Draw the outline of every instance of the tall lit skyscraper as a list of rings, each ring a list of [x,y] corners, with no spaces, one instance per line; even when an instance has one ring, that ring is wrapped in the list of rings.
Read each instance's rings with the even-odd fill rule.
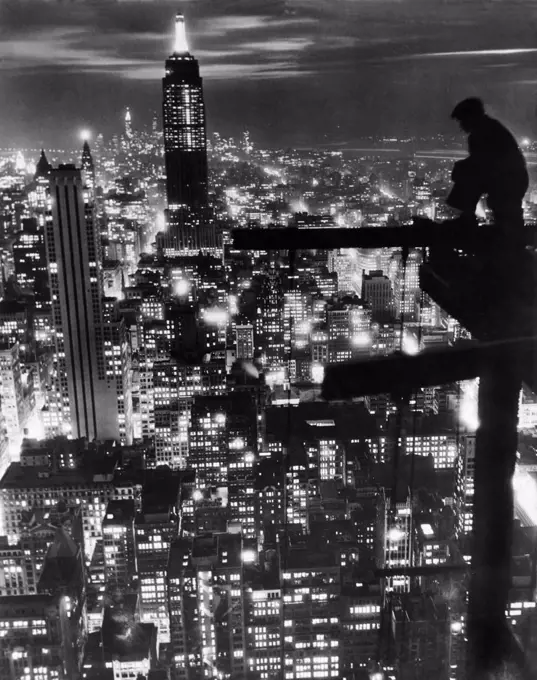
[[[85,185],[93,194],[95,189],[95,168],[90,148],[87,140],[84,141],[83,150],[81,161],[82,177]]]
[[[197,60],[190,54],[186,37],[184,16],[176,16],[174,53],[166,60],[163,84],[163,120],[168,209],[168,248],[176,250],[195,250],[205,247],[213,247],[214,243],[209,242],[211,231],[207,226],[208,178],[206,123],[202,81]]]
[[[115,382],[107,379],[104,355],[101,300],[102,292],[98,239],[95,227],[93,204],[83,183],[81,171],[72,165],[64,165],[50,172],[50,206],[45,232],[57,360],[56,383],[48,401],[48,416],[47,429],[51,433],[69,432],[74,438],[85,437],[89,439],[119,439],[118,411]]]

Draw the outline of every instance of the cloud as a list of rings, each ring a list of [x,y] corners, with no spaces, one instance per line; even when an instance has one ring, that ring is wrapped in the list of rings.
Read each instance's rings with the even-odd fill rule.
[[[206,78],[231,79],[238,75],[282,78],[301,72],[306,75],[349,71],[361,66],[411,60],[478,56],[501,57],[511,53],[504,46],[519,25],[516,12],[511,26],[498,11],[490,10],[489,15],[503,30],[500,46],[490,45],[495,35],[482,30],[476,39],[475,24],[483,18],[483,2],[471,0],[220,0],[195,0],[186,5],[189,40]],[[44,0],[0,0],[4,32],[0,37],[0,71],[15,73],[32,67],[39,70],[61,68],[74,73],[101,72],[112,78],[131,80],[150,80],[162,77],[163,64],[173,40],[173,16],[178,4],[167,0],[94,0],[60,3]],[[519,31],[516,43],[524,42],[524,36]],[[530,53],[519,48],[516,54]],[[487,44],[474,45],[477,39]]]
[[[22,70],[30,68],[63,67],[70,67],[74,69],[109,68],[121,69],[144,64],[143,60],[134,59],[114,54],[112,50],[96,49],[89,47],[80,48],[80,44],[88,37],[88,32],[75,28],[59,28],[51,30],[36,32],[28,38],[18,38],[10,40],[4,40],[0,42],[0,57],[2,70]]]
[[[163,76],[164,62],[172,42],[172,34],[147,27],[143,32],[112,31],[110,25],[104,32],[96,29],[95,23],[81,22],[78,14],[79,24],[47,28],[30,26],[14,32],[14,37],[0,39],[0,71],[7,73],[26,72],[30,69],[51,70],[57,68],[66,69],[74,73],[101,73],[108,76],[130,80],[157,80]],[[276,30],[283,22],[264,14],[257,16],[251,15],[216,17],[210,20],[205,19],[193,24],[192,41],[199,46],[193,50],[201,64],[203,77],[218,79],[242,77],[292,77],[301,72],[307,75],[308,69],[301,69],[297,56],[313,44],[310,38]],[[292,20],[285,26],[301,24],[305,22]],[[236,35],[230,39],[230,32]]]
[[[404,57],[400,57],[400,59],[422,59],[433,58],[456,57],[476,57],[499,56],[507,56],[537,53],[537,48],[516,48],[496,49],[471,50],[466,50],[442,52],[432,52],[420,54],[411,54]]]
[[[369,119],[373,128],[389,116],[409,126],[423,119],[435,126],[455,99],[472,93],[507,103],[511,96],[513,111],[523,110],[523,86],[503,94],[510,84],[532,84],[537,67],[534,27],[537,16],[537,0],[283,0],[123,0],[0,0],[0,83],[6,104],[0,114],[0,131],[15,130],[26,114],[36,99],[56,121],[88,114],[106,121],[108,111],[127,102],[141,109],[158,105],[165,60],[173,45],[173,17],[179,6],[185,9],[190,49],[199,60],[208,98],[217,116],[227,116],[233,125],[247,115],[272,122],[279,131],[283,124],[303,129],[305,137],[317,122],[317,139],[324,138],[324,128],[347,121],[351,131]]]
[[[297,38],[269,40],[268,41],[250,42],[243,43],[242,47],[244,50],[253,54],[257,53],[270,52],[282,53],[291,52],[300,52],[315,44],[313,40],[306,38],[297,37]]]

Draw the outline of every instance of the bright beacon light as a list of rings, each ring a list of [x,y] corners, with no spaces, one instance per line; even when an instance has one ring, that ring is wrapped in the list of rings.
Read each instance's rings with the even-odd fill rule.
[[[462,392],[459,409],[459,420],[465,427],[471,431],[476,431],[479,426],[477,397],[478,391],[478,379],[462,382],[461,391]]]
[[[256,560],[256,555],[255,551],[250,549],[247,549],[242,551],[242,556],[241,554],[242,562],[246,564],[251,564],[255,562]]]
[[[229,313],[225,310],[217,308],[206,309],[203,315],[204,320],[208,325],[219,326],[225,326],[229,320]]]
[[[90,130],[88,129],[84,129],[80,130],[79,135],[80,139],[85,142],[91,140],[92,134]]]
[[[388,539],[392,542],[398,542],[404,539],[405,537],[405,533],[400,529],[396,527],[393,528],[388,531]]]
[[[324,365],[318,363],[314,363],[311,367],[311,376],[313,382],[319,384],[323,382],[325,373]]]
[[[412,356],[414,356],[420,353],[420,347],[419,343],[417,339],[413,334],[409,333],[404,333],[403,338],[402,349],[403,353]]]
[[[530,522],[533,526],[537,526],[537,485],[535,479],[521,467],[517,465],[513,479],[513,487],[515,498],[515,502],[527,516]]]
[[[184,16],[178,13],[176,17],[175,32],[175,40],[174,53],[179,54],[185,54],[189,52],[187,40]]]
[[[184,279],[179,279],[175,284],[175,294],[180,297],[183,297],[188,295],[190,288],[189,282]]]

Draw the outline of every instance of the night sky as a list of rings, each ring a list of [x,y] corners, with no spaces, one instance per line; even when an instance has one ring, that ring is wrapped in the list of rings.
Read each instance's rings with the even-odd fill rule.
[[[328,142],[350,142],[364,135],[429,134],[457,131],[448,119],[453,104],[467,95],[481,95],[494,113],[520,134],[537,137],[537,0],[192,0],[174,3],[167,0],[0,0],[0,146],[39,144],[71,147],[81,126],[109,134],[119,130],[123,107],[132,108],[135,123],[148,122],[161,105],[161,81],[166,56],[172,51],[174,15],[177,10],[185,13],[191,51],[199,59],[204,77],[209,129],[229,136],[250,128],[255,140],[270,145],[316,145]]]

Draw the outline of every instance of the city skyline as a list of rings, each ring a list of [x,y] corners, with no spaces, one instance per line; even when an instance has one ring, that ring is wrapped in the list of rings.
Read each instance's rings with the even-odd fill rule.
[[[85,2],[61,3],[30,0],[1,3],[0,80],[6,101],[0,120],[0,147],[6,139],[24,145],[58,146],[57,130],[69,130],[74,141],[78,130],[86,125],[110,135],[125,103],[138,111],[143,122],[149,122],[157,100],[164,60],[173,42],[171,19],[177,10],[186,13],[190,39],[205,82],[209,132],[218,130],[227,135],[250,129],[260,143],[270,145],[311,145],[352,140],[367,134],[432,134],[436,132],[457,132],[448,119],[451,104],[468,94],[481,94],[496,115],[507,120],[519,135],[531,135],[535,118],[534,75],[537,53],[530,25],[537,9],[531,0],[510,3],[507,16],[504,3],[414,1],[346,1],[337,3],[296,1],[265,3],[260,1],[219,3],[217,12],[211,2],[144,2],[137,0],[113,3]]]
[[[537,381],[534,369],[536,176],[526,170],[537,153],[537,139],[508,120],[513,132],[486,114],[481,99],[465,99],[453,114],[469,137],[441,134],[453,104],[474,77],[493,117],[516,109],[514,100],[490,101],[482,69],[506,72],[504,59],[531,61],[535,49],[509,33],[522,16],[530,27],[529,2],[516,2],[502,40],[492,30],[475,32],[479,17],[495,22],[502,5],[459,0],[251,0],[156,2],[148,0],[24,0],[0,5],[12,9],[0,53],[9,45],[16,61],[0,60],[0,80],[9,70],[22,89],[9,103],[26,107],[0,151],[0,679],[13,680],[506,680],[537,676]],[[17,146],[28,125],[48,136],[44,151]],[[27,110],[29,82],[40,105]]]

